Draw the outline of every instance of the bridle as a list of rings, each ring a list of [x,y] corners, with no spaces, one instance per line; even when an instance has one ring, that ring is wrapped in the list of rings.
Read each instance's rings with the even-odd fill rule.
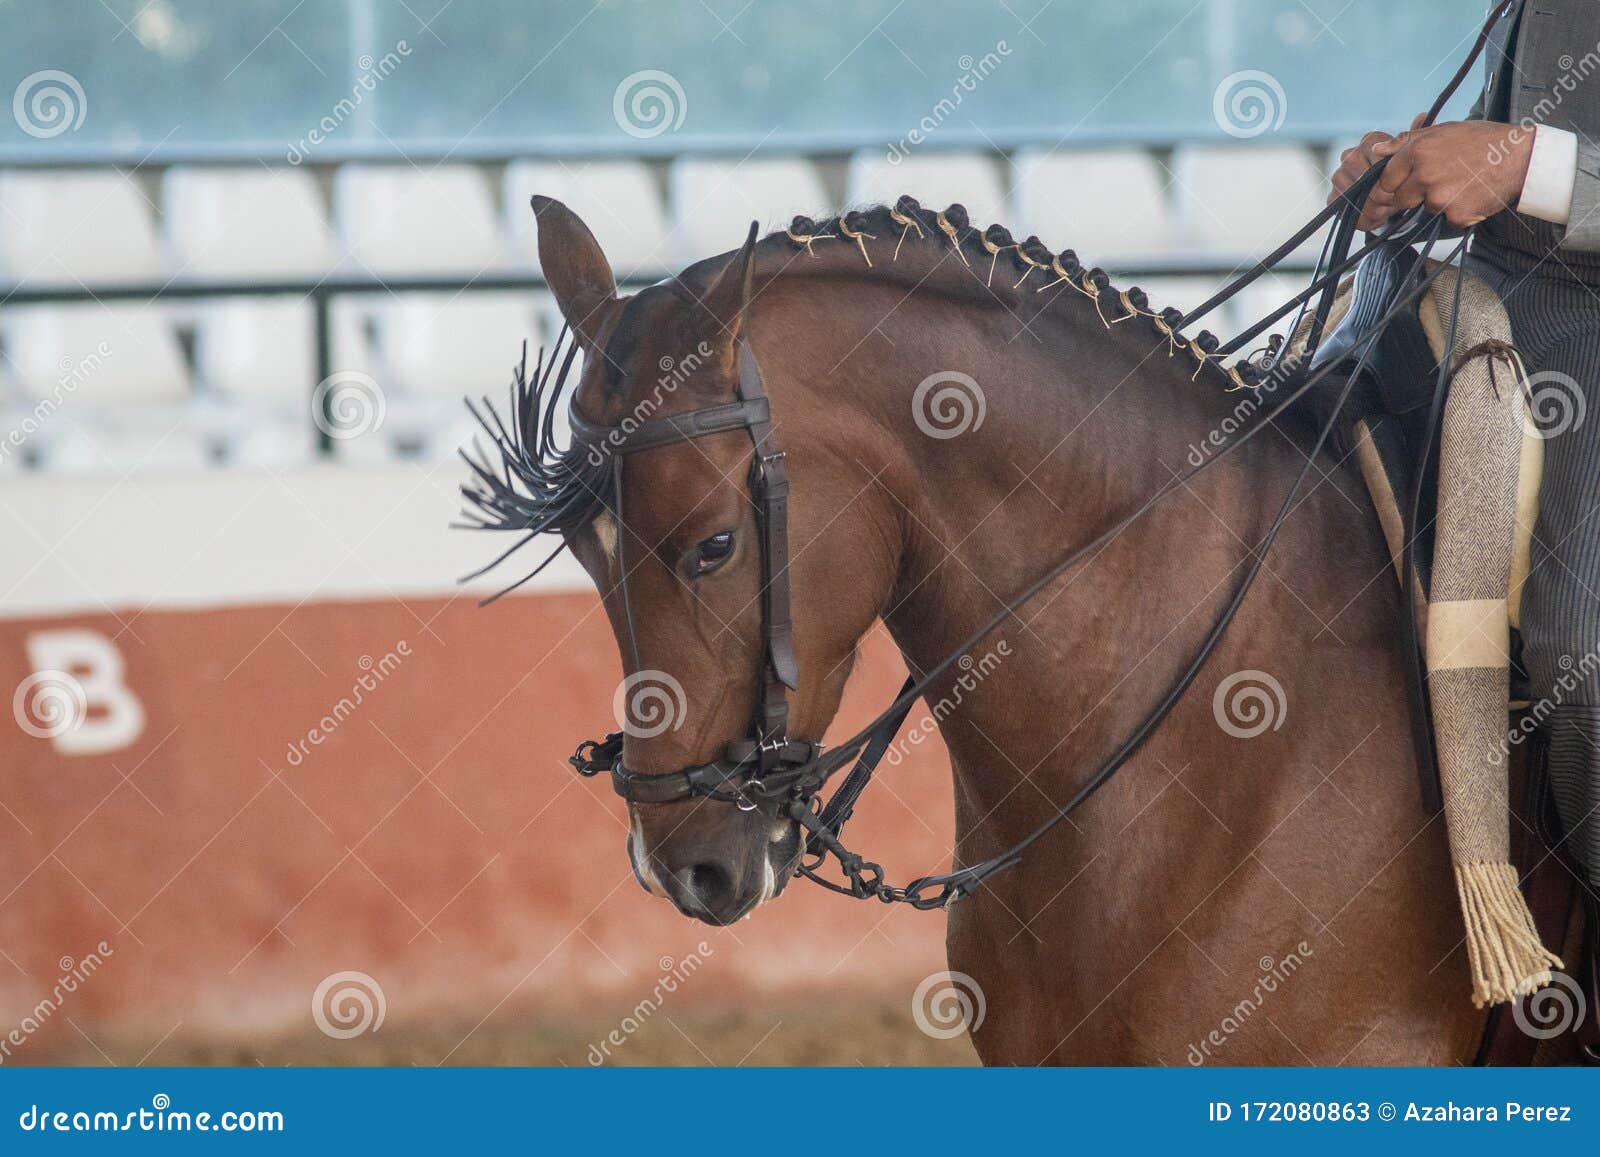
[[[582,744],[570,761],[585,776],[609,770],[617,794],[635,803],[663,803],[698,796],[732,802],[751,810],[768,794],[767,778],[812,765],[822,752],[820,744],[788,737],[789,693],[799,685],[790,608],[788,517],[788,481],[785,456],[773,437],[769,402],[758,366],[746,340],[738,341],[738,401],[647,420],[626,427],[590,423],[574,411],[568,415],[574,442],[592,452],[611,455],[615,515],[619,525],[616,563],[620,576],[618,586],[635,666],[640,669],[627,575],[622,500],[623,462],[631,455],[740,429],[747,433],[754,449],[747,480],[759,539],[761,595],[761,669],[749,734],[729,744],[720,760],[669,773],[643,773],[627,770],[622,763],[623,730]]]
[[[662,803],[705,797],[795,822],[807,833],[800,873],[840,894],[936,910],[973,893],[987,878],[1016,864],[1028,849],[1109,781],[1175,707],[1218,645],[1258,575],[1308,475],[1387,324],[1422,297],[1443,269],[1468,248],[1471,230],[1431,274],[1418,260],[1385,313],[1354,344],[1354,371],[1347,359],[1312,368],[1343,275],[1376,247],[1423,245],[1425,259],[1444,231],[1444,217],[1415,210],[1396,218],[1368,244],[1351,253],[1363,204],[1387,162],[1382,159],[1282,245],[1171,328],[1185,328],[1276,267],[1319,229],[1333,224],[1309,287],[1212,354],[1220,358],[1236,352],[1297,308],[1296,330],[1310,315],[1304,341],[1293,363],[1278,362],[1276,345],[1251,370],[1251,385],[1273,375],[1287,395],[1220,451],[1169,482],[1090,541],[1057,560],[931,669],[909,677],[893,702],[862,730],[831,749],[788,735],[789,693],[799,687],[790,608],[788,481],[784,455],[773,436],[771,408],[759,367],[746,339],[738,341],[738,400],[628,425],[606,426],[569,414],[574,443],[610,457],[621,599],[636,671],[640,668],[622,546],[627,536],[622,507],[623,462],[632,455],[733,431],[745,430],[753,447],[747,485],[756,515],[761,571],[761,665],[755,707],[747,735],[732,742],[716,761],[668,773],[643,773],[623,766],[623,731],[581,744],[569,762],[584,777],[609,771],[615,792],[632,803]],[[1253,553],[1252,561],[1184,670],[1145,717],[1072,796],[1023,839],[991,859],[895,887],[886,882],[883,868],[846,848],[840,838],[845,823],[915,701],[969,651],[1056,579],[1093,555],[1160,502],[1242,447],[1334,372],[1349,372],[1298,477]],[[1516,0],[1499,0],[1471,51],[1422,122],[1430,126],[1483,51],[1493,27]],[[1440,360],[1428,441],[1432,440],[1450,376],[1448,360]],[[831,882],[818,872],[828,856],[837,861],[846,883]],[[855,764],[825,804],[821,790],[854,758]],[[1454,345],[1461,282],[1459,277],[1445,349]]]

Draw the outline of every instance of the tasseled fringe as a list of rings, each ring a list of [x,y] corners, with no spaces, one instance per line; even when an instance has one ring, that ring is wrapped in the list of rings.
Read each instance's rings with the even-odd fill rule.
[[[1466,926],[1466,937],[1472,980],[1472,998],[1476,1008],[1511,1001],[1552,982],[1551,968],[1563,968],[1562,961],[1543,946],[1519,885],[1516,871],[1509,863],[1480,861],[1455,867],[1458,891]]]

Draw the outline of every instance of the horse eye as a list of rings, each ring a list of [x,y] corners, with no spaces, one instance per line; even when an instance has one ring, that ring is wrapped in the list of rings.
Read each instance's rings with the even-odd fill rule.
[[[721,566],[732,554],[734,541],[732,531],[724,531],[702,540],[694,549],[692,571],[697,576],[707,574]]]

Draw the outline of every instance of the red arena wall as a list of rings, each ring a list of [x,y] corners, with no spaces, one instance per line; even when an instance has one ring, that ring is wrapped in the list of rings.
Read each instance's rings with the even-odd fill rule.
[[[230,1038],[309,1027],[317,987],[342,971],[365,973],[381,986],[388,1024],[466,1023],[626,1004],[692,956],[698,977],[677,998],[691,1003],[781,997],[819,988],[905,992],[943,964],[942,917],[837,898],[803,882],[735,928],[715,930],[686,920],[633,882],[624,851],[625,809],[604,780],[579,780],[564,762],[579,738],[607,731],[619,672],[614,641],[593,593],[567,589],[516,597],[480,610],[472,598],[403,597],[29,616],[0,621],[0,684],[17,690],[17,725],[0,729],[0,953],[0,1032],[25,1023],[27,1048],[5,1049],[0,1064],[47,1057],[50,1042],[110,1033],[156,1042],[169,1034]],[[893,790],[869,794],[851,833],[905,877],[949,865],[951,794],[944,750],[929,742],[887,772]],[[846,734],[892,696],[905,670],[881,631],[868,641],[836,730]],[[80,726],[52,735],[50,698],[60,669],[82,690]]]

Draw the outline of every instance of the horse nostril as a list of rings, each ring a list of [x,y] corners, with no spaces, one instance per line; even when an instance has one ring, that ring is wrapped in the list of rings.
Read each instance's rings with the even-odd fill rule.
[[[731,874],[724,866],[712,863],[698,863],[674,872],[672,878],[676,887],[672,888],[683,907],[703,914],[712,915],[721,913],[733,898],[734,882]]]

